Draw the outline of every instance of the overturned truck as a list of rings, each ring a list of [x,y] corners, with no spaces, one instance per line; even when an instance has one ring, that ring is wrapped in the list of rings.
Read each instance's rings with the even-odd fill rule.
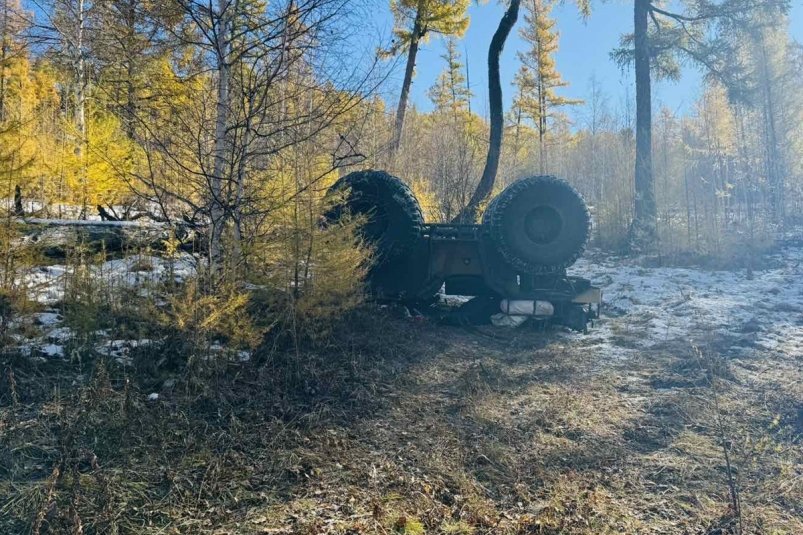
[[[485,210],[481,224],[426,224],[420,205],[410,188],[401,180],[382,171],[358,171],[342,178],[331,187],[330,194],[337,195],[338,202],[325,215],[330,223],[346,216],[362,217],[362,235],[375,249],[375,260],[367,276],[369,290],[375,299],[429,304],[441,290],[448,295],[473,296],[463,307],[488,318],[497,312],[530,315],[580,331],[586,331],[589,323],[600,314],[601,291],[585,279],[567,275],[566,271],[581,255],[589,239],[591,223],[588,208],[579,194],[567,182],[551,176],[537,176],[517,181],[493,199]]]

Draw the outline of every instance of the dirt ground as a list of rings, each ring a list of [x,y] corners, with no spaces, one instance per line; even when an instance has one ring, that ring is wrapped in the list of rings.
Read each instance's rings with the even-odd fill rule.
[[[359,311],[328,342],[317,347],[227,363],[204,392],[186,389],[176,380],[138,381],[124,366],[54,359],[34,363],[13,361],[4,374],[14,374],[15,395],[7,394],[0,409],[0,533],[115,533],[304,534],[333,533],[556,534],[653,533],[658,534],[803,533],[803,292],[800,248],[792,248],[778,255],[750,281],[744,273],[649,267],[637,262],[591,256],[574,269],[606,288],[607,314],[587,336],[560,330],[443,327],[373,309]]]

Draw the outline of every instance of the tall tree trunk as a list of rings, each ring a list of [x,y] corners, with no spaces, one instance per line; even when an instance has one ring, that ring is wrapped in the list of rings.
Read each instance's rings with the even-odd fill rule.
[[[14,189],[14,215],[20,217],[24,216],[23,198],[22,196],[21,185],[17,184]]]
[[[535,33],[535,43],[538,60],[538,67],[535,72],[536,76],[536,88],[538,99],[538,125],[539,147],[539,173],[542,175],[546,174],[547,165],[546,136],[547,109],[546,96],[546,86],[544,78],[544,64],[543,37],[539,30],[542,13],[540,3],[534,1],[531,8],[534,21]]]
[[[126,90],[125,129],[126,135],[130,140],[134,140],[135,134],[136,97],[136,94],[133,81],[134,71],[133,63],[130,59],[127,63],[127,71]]]
[[[255,118],[256,108],[254,101],[256,97],[252,91],[248,96],[243,129],[241,151],[236,174],[236,187],[234,203],[231,216],[233,224],[233,256],[238,265],[242,264],[243,269],[248,270],[243,253],[243,227],[244,223],[243,206],[245,199],[245,185],[251,153],[250,151],[253,138],[253,122]]]
[[[510,184],[519,177],[518,168],[519,167],[518,152],[520,149],[520,143],[521,127],[523,116],[522,106],[518,105],[515,111],[515,124],[513,150],[513,159],[509,181]],[[519,96],[520,100],[522,92],[520,88]]]
[[[636,150],[635,173],[635,210],[630,232],[630,244],[632,251],[645,252],[654,248],[656,237],[657,211],[654,190],[654,180],[652,160],[652,129],[650,51],[648,31],[650,0],[635,0],[634,15],[635,78],[636,86]]]
[[[6,78],[5,69],[8,58],[10,37],[9,20],[9,11],[8,0],[3,0],[2,10],[0,24],[0,28],[2,32],[0,35],[0,122],[4,121],[6,117]]]
[[[547,123],[546,110],[546,100],[543,85],[539,90],[540,109],[539,114],[538,128],[539,138],[539,170],[542,175],[546,174],[548,165],[547,158],[548,160],[546,142]]]
[[[470,223],[476,220],[479,205],[487,199],[492,193],[499,165],[504,129],[503,99],[500,76],[500,57],[507,39],[518,18],[520,4],[520,0],[511,0],[510,4],[503,17],[492,39],[489,49],[488,61],[489,75],[490,131],[489,147],[485,166],[480,180],[468,204],[457,217],[456,221]]]
[[[75,105],[75,122],[77,133],[79,137],[76,154],[79,158],[80,164],[79,168],[82,200],[81,219],[85,219],[87,215],[88,203],[88,182],[86,160],[87,130],[86,121],[86,91],[87,87],[85,58],[84,53],[84,36],[86,20],[86,8],[84,0],[79,0],[77,8],[77,33],[75,45],[75,68],[76,72]]]
[[[219,0],[219,34],[217,38],[217,55],[218,87],[216,107],[215,139],[213,173],[210,179],[210,217],[211,221],[210,244],[210,268],[214,271],[222,259],[222,239],[226,216],[223,187],[224,177],[228,163],[227,154],[227,129],[229,113],[229,93],[231,77],[231,67],[229,63],[230,14],[227,0]]]
[[[422,34],[422,30],[419,15],[417,15],[413,26],[409,48],[405,73],[396,115],[395,129],[392,150],[394,152],[398,150],[401,144],[406,111],[408,104],[410,88],[415,69],[416,59]]]
[[[465,87],[467,98],[467,109],[469,116],[472,114],[472,97],[470,81],[469,56],[468,50],[466,47],[464,50],[465,66]]]
[[[760,41],[762,61],[762,73],[761,80],[763,103],[762,107],[764,123],[765,143],[765,165],[770,192],[772,214],[778,223],[783,223],[785,215],[784,208],[785,189],[783,171],[784,166],[783,159],[779,146],[776,122],[776,109],[772,86],[774,81],[771,70],[771,59],[768,54],[765,38],[762,34]]]
[[[136,92],[134,84],[134,78],[136,69],[134,63],[134,52],[133,48],[137,38],[136,31],[136,7],[133,0],[126,5],[125,13],[126,17],[127,41],[123,48],[126,58],[126,93],[125,126],[126,133],[129,139],[133,140],[135,135],[136,96]]]

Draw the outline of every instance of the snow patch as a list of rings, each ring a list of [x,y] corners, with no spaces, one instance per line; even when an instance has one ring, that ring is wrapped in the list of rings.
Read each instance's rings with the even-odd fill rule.
[[[138,340],[108,340],[100,344],[95,347],[96,352],[100,354],[111,358],[120,364],[126,366],[131,366],[133,362],[130,356],[131,350],[150,346],[154,342],[149,339],[142,339]]]
[[[751,280],[744,271],[705,271],[697,269],[665,267],[651,268],[637,265],[635,260],[606,258],[602,260],[583,258],[571,269],[571,273],[591,279],[594,284],[603,288],[604,295],[603,318],[588,336],[591,348],[615,356],[621,355],[622,347],[649,348],[668,341],[683,340],[691,344],[704,344],[712,339],[739,340],[744,343],[731,349],[734,354],[749,355],[756,351],[771,351],[790,356],[803,356],[803,285],[799,267],[803,261],[803,249],[791,247],[783,250],[772,257],[774,268],[755,272]]]
[[[90,268],[93,276],[104,281],[111,286],[131,288],[170,280],[179,283],[193,276],[197,271],[198,258],[186,253],[171,259],[145,255],[135,255],[121,259],[108,261]],[[72,274],[74,267],[61,265],[41,266],[24,275],[20,284],[27,288],[32,299],[43,304],[52,305],[63,300],[68,275]]]
[[[56,344],[45,344],[37,348],[38,352],[42,355],[48,358],[64,358],[65,354],[64,346]]]
[[[62,322],[63,320],[60,314],[56,312],[45,312],[41,313],[33,314],[31,317],[36,324],[47,327],[56,325]]]

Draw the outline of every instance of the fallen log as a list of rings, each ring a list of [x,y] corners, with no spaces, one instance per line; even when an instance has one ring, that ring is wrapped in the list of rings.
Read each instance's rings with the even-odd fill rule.
[[[53,259],[62,259],[79,250],[92,254],[104,252],[113,253],[148,248],[154,250],[166,250],[169,241],[179,239],[179,249],[187,251],[200,251],[201,241],[196,233],[184,225],[138,221],[67,220],[57,219],[18,218],[14,220],[21,232],[23,243],[31,245],[45,257]]]

